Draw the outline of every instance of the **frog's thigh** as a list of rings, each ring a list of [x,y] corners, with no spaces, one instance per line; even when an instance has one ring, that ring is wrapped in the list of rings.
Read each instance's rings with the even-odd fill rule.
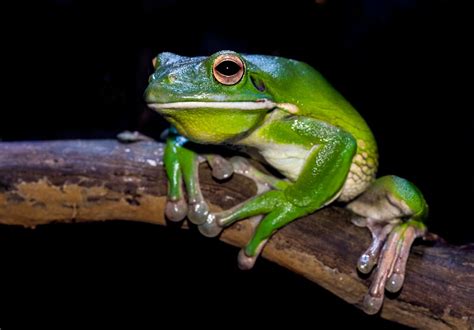
[[[362,217],[371,219],[376,222],[386,222],[394,219],[407,218],[409,217],[422,222],[427,212],[427,205],[421,193],[417,187],[405,179],[393,175],[382,177],[376,180],[365,192],[352,202],[347,205],[347,208]]]
[[[369,273],[376,264],[378,264],[370,289],[364,300],[365,311],[371,314],[376,313],[381,307],[384,295],[384,289],[393,292],[399,291],[402,287],[405,275],[405,267],[411,246],[416,237],[422,236],[426,231],[423,221],[427,214],[428,209],[425,201],[420,191],[413,184],[406,180],[395,176],[387,176],[379,179],[365,192],[354,201],[350,203],[347,207],[362,218],[357,219],[357,225],[368,227],[372,234],[373,240],[368,249],[363,253],[358,262],[358,269],[364,273]]]

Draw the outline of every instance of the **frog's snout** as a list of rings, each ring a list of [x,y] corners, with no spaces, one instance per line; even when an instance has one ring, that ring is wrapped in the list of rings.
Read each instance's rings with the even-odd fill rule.
[[[168,94],[168,90],[170,85],[176,81],[176,75],[172,73],[162,74],[164,73],[155,72],[149,76],[149,80],[148,87],[145,89],[144,96],[146,103],[153,103],[160,102],[161,99]]]

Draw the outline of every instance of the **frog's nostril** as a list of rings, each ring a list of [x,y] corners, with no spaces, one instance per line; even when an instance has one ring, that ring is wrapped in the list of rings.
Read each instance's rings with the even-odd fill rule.
[[[176,79],[177,79],[175,74],[169,74],[166,79],[168,83],[172,83],[176,81]]]

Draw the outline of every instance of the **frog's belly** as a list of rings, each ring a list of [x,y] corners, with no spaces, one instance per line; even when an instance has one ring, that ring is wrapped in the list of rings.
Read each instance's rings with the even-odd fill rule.
[[[349,173],[339,195],[338,200],[343,201],[349,201],[353,199],[367,189],[370,184],[374,181],[376,172],[376,168],[369,167],[366,163],[357,163],[356,159],[360,155],[356,155],[351,165]]]
[[[279,145],[274,148],[270,145],[260,151],[260,153],[268,163],[286,177],[293,181],[297,179],[302,169],[308,154],[311,150],[300,146],[294,145]]]
[[[318,148],[317,144],[310,149],[294,145],[280,145],[276,148],[266,148],[260,151],[261,154],[269,164],[275,168],[286,177],[293,181],[297,179],[303,167],[308,155],[313,148]],[[371,182],[375,179],[376,165],[371,166],[371,162],[367,161],[367,153],[356,154],[353,159],[348,176],[342,188],[336,195],[338,200],[345,201],[351,200],[367,189]]]

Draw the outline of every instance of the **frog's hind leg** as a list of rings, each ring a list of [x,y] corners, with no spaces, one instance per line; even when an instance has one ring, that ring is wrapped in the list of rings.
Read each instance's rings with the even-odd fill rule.
[[[364,308],[367,313],[374,314],[378,312],[383,302],[384,288],[393,293],[399,291],[403,285],[406,263],[412,243],[416,238],[424,235],[427,230],[423,222],[427,215],[428,207],[421,193],[413,184],[406,180],[395,176],[385,176],[376,180],[372,186],[346,207],[359,216],[354,221],[355,225],[367,227],[371,231],[373,240],[368,249],[363,253],[358,262],[358,269],[363,273],[369,273],[377,263],[376,271],[368,293],[364,299]]]

